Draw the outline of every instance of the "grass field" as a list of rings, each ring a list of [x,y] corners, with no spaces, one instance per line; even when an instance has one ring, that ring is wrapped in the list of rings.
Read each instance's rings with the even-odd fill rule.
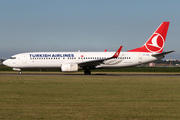
[[[38,119],[42,120],[53,119],[72,119],[81,120],[88,119],[92,120],[97,119],[109,120],[124,119],[154,119],[180,119],[180,77],[122,77],[100,76],[32,76],[0,76],[0,119],[14,119],[12,120],[19,119],[25,120],[28,119]]]

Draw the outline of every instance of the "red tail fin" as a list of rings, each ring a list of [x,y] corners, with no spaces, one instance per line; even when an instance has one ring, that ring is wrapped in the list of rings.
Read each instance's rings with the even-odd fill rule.
[[[169,23],[170,22],[163,22],[158,28],[152,35],[148,40],[142,47],[127,51],[128,52],[153,52],[162,53],[164,46],[165,41],[167,32],[168,31]]]

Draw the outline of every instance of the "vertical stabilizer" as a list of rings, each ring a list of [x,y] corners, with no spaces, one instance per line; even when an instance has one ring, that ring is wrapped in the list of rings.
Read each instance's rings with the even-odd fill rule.
[[[127,51],[128,52],[153,52],[162,53],[164,46],[167,33],[169,25],[169,22],[163,22],[158,28],[152,35],[145,44],[141,47],[131,50]]]

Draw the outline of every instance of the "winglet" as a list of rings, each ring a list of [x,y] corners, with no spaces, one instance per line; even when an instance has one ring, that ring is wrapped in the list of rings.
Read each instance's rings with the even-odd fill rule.
[[[113,58],[117,58],[118,57],[123,46],[120,46],[120,47],[112,57]]]

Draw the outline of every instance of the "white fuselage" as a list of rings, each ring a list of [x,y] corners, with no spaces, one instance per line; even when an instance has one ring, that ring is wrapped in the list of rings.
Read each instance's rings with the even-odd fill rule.
[[[101,59],[109,58],[109,57],[113,56],[114,52],[33,52],[29,53],[23,53],[12,56],[11,58],[3,62],[4,65],[14,68],[22,69],[23,68],[62,68],[60,67],[64,64],[77,64],[77,65],[83,62],[96,60]],[[114,58],[109,60],[105,60],[102,64],[96,65],[95,68],[117,68],[134,66],[153,61],[164,58],[163,57],[163,56],[158,57],[154,57],[153,58],[152,53],[146,52],[121,52],[118,57],[119,58]]]

